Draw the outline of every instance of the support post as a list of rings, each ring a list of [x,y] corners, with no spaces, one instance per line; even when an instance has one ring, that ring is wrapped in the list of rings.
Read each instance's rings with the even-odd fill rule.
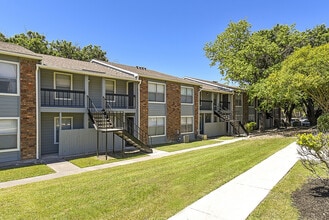
[[[112,134],[112,144],[113,148],[112,149],[112,153],[114,154],[115,140],[115,136],[113,131]]]
[[[108,134],[106,130],[105,132],[106,138],[106,153],[105,157],[107,161],[108,153],[108,139],[107,141],[108,137],[107,138]]]
[[[96,151],[97,155],[97,159],[99,156],[99,132],[97,129],[96,133],[97,131],[97,147]]]
[[[122,149],[121,154],[122,152],[122,159],[124,156],[124,139],[122,137],[121,141],[122,139]]]

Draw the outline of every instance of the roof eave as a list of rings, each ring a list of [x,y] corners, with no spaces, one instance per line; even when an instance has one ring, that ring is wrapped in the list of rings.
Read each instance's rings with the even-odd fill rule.
[[[129,81],[135,81],[137,82],[138,80],[134,78],[128,78],[130,77],[125,78],[114,76],[107,73],[95,73],[88,71],[74,70],[65,68],[61,68],[54,66],[47,66],[39,64],[37,66],[41,69],[43,69],[57,71],[68,73],[80,74],[84,75],[93,76],[97,76],[106,78],[119,79],[123,79]]]
[[[42,60],[42,57],[38,56],[30,55],[22,53],[13,52],[2,50],[0,50],[0,54],[11,56],[19,57],[24,58],[32,59],[37,60]]]

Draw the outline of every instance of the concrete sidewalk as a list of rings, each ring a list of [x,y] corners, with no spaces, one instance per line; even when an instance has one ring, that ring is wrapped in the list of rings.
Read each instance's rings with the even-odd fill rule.
[[[246,219],[249,215],[267,195],[270,191],[293,166],[298,161],[297,148],[297,143],[293,143],[276,153],[239,176],[187,207],[177,214],[170,218],[170,220],[236,220]]]

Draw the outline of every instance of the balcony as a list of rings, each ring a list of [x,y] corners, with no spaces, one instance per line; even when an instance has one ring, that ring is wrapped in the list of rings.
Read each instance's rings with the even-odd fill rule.
[[[210,100],[200,100],[200,110],[212,110],[212,103],[214,103]]]
[[[46,89],[42,88],[41,91],[41,106],[44,107],[63,107],[80,108],[84,108],[85,106],[85,92],[83,91],[66,90],[50,89]]]
[[[105,98],[107,107],[109,107],[113,109],[135,109],[136,107],[136,99],[135,95],[116,94],[113,94],[107,93]]]
[[[213,102],[210,100],[200,100],[200,110],[216,110],[220,109],[226,111],[230,111],[231,109],[231,107],[230,102],[219,102],[219,103],[218,107],[217,105],[213,105]]]

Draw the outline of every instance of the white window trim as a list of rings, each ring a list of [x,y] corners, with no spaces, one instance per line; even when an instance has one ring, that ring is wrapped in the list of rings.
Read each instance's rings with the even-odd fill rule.
[[[56,119],[60,120],[58,119],[61,117],[54,117],[54,144],[59,144],[59,142],[56,142]],[[73,117],[69,116],[70,117],[62,117],[62,119],[66,118],[70,118],[71,120],[71,129],[69,130],[73,130]],[[61,129],[62,128],[58,129],[61,130]]]
[[[73,78],[72,74],[58,72],[54,72],[54,76],[53,80],[54,84],[54,89],[57,89],[56,84],[56,75],[66,75],[70,77],[70,90],[73,90]],[[71,97],[69,98],[58,98],[56,95],[56,91],[55,94],[55,100],[69,100],[73,99]]]
[[[20,151],[20,118],[18,117],[0,117],[0,120],[4,119],[9,120],[17,120],[17,148],[13,149],[10,149],[0,150],[1,153],[8,152]]]
[[[163,85],[164,85],[164,102],[150,101],[147,102],[149,103],[162,104],[166,104],[166,85],[167,84],[158,82],[150,81],[149,80],[148,85],[150,84]]]
[[[180,133],[183,134],[189,134],[194,133],[194,122],[195,124],[194,120],[194,116],[192,115],[190,116],[181,116],[181,118],[192,118],[192,131],[190,132]]]
[[[192,87],[185,86],[181,86],[181,90],[182,88],[191,89],[192,89],[192,103],[183,103],[181,102],[182,105],[194,105],[194,88]]]
[[[166,116],[148,116],[148,122],[150,118],[164,118],[164,134],[162,135],[158,135],[148,136],[151,137],[163,137],[167,135],[166,132]]]
[[[116,80],[112,79],[105,79],[104,84],[105,82],[104,89],[105,92],[104,92],[106,96],[106,81],[112,81],[114,86],[114,92],[113,93],[115,96],[117,87],[116,84]],[[115,98],[112,100],[108,100],[111,102],[115,102]]]
[[[1,60],[0,62],[4,63],[13,64],[17,66],[17,74],[16,72],[17,80],[16,78],[17,82],[16,80],[17,85],[16,83],[17,89],[17,93],[0,93],[1,96],[19,96],[20,94],[20,66],[18,62],[13,62]]]

